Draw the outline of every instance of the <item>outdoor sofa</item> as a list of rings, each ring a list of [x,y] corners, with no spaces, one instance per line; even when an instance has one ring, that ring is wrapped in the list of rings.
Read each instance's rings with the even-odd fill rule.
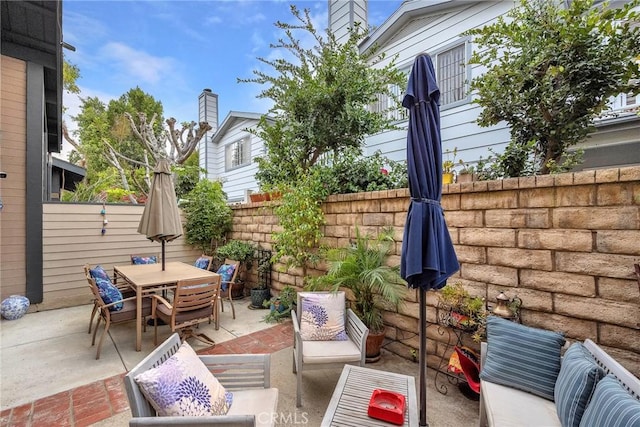
[[[567,346],[561,334],[534,328],[490,316],[487,327],[487,342],[481,344],[480,426],[511,426],[640,427],[640,381],[601,348],[589,339]],[[562,357],[559,353],[568,346]]]

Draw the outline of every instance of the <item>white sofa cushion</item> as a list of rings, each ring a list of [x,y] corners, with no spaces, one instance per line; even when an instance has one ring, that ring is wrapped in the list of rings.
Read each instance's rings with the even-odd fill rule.
[[[267,389],[259,389],[236,391],[233,392],[233,403],[226,415],[255,415],[255,427],[269,427],[273,426],[276,420],[278,393],[278,389],[273,388]]]
[[[488,425],[493,426],[501,426],[538,427],[542,426],[549,427],[561,427],[561,425],[554,402],[548,400],[527,392],[483,380],[481,383],[481,393],[485,402]]]

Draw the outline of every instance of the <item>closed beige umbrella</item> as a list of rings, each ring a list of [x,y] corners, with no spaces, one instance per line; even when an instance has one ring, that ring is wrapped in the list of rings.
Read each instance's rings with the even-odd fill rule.
[[[162,270],[165,270],[165,243],[180,237],[183,233],[182,225],[174,186],[168,161],[165,159],[160,159],[154,169],[154,175],[146,204],[138,228],[138,233],[143,234],[152,241],[161,242],[162,246]]]

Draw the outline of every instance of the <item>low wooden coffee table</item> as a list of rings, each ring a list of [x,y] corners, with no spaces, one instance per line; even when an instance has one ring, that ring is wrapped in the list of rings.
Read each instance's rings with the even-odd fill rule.
[[[355,425],[371,427],[378,426],[393,426],[393,424],[367,416],[368,405],[372,394],[375,389],[383,389],[401,393],[406,397],[405,421],[403,426],[418,426],[417,402],[415,381],[414,377],[405,375],[351,365],[345,365],[322,421],[321,427],[340,426],[351,426]]]

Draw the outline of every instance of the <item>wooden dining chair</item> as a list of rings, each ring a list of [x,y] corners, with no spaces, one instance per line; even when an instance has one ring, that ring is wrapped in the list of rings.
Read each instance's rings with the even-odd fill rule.
[[[218,276],[203,284],[203,279],[191,279],[178,281],[173,300],[170,304],[163,296],[152,294],[152,305],[151,316],[154,321],[154,344],[157,344],[157,336],[158,318],[170,326],[171,331],[179,333],[183,341],[193,337],[207,344],[214,345],[215,341],[203,333],[195,333],[193,327],[204,322],[208,322],[211,317],[217,322],[217,313],[215,306],[220,290],[220,277]]]
[[[96,353],[96,359],[100,359],[100,353],[102,344],[111,324],[117,324],[136,320],[137,316],[136,310],[137,305],[135,296],[129,297],[123,297],[121,291],[114,285],[101,267],[97,266],[93,269],[86,263],[84,269],[86,278],[94,298],[94,305],[89,327],[89,333],[91,333],[91,328],[95,315],[99,314],[93,332],[91,346],[95,345],[96,335],[101,321],[105,321],[105,326],[98,342]],[[142,315],[144,319],[151,314],[152,305],[149,298],[143,298]]]
[[[238,272],[240,268],[240,262],[232,259],[225,259],[224,264],[220,266],[217,272],[221,277],[221,295],[219,299],[220,307],[221,311],[224,312],[224,299],[228,300],[232,310],[232,318],[235,319],[235,310],[232,297],[233,285],[235,283]],[[227,295],[226,299],[222,297],[223,290]],[[218,328],[219,324],[216,324],[216,328]]]

